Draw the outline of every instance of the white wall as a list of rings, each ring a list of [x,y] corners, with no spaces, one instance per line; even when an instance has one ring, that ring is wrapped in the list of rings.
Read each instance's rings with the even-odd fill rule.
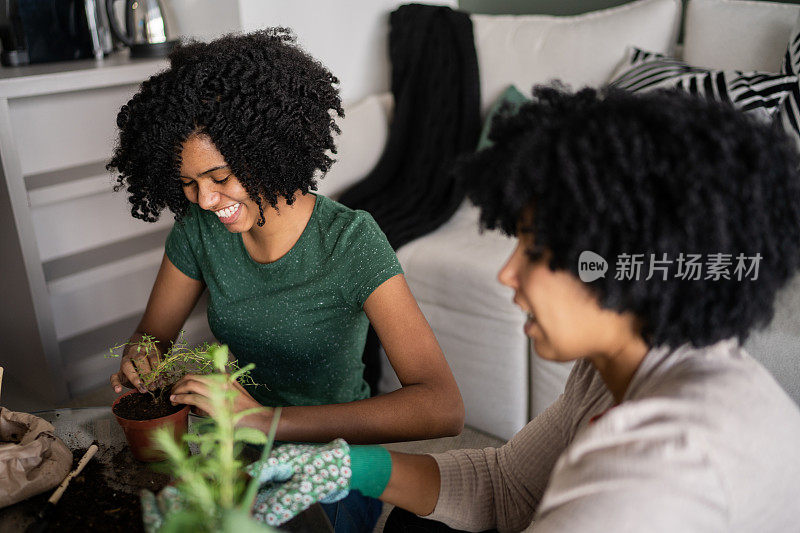
[[[250,31],[271,26],[286,26],[294,30],[302,47],[324,64],[340,79],[342,96],[345,102],[354,102],[370,94],[388,91],[390,72],[388,62],[388,14],[405,2],[398,0],[166,0],[165,5],[170,19],[174,20],[175,34],[192,36],[204,40],[235,30]],[[456,8],[457,0],[421,0],[420,3],[441,4]]]
[[[239,0],[163,0],[163,4],[170,38],[189,37],[204,41],[213,39],[226,33],[241,31],[241,24],[239,14]]]

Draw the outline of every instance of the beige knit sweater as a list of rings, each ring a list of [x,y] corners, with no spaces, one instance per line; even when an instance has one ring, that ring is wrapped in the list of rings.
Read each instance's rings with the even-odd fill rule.
[[[779,532],[800,531],[800,412],[771,376],[734,341],[724,341],[707,348],[652,349],[634,375],[623,402],[593,422],[589,420],[612,406],[612,398],[592,364],[585,360],[577,362],[559,399],[501,448],[455,451],[434,455],[442,474],[439,501],[430,517],[458,529],[477,531],[494,528],[504,531],[531,530],[537,532]]]

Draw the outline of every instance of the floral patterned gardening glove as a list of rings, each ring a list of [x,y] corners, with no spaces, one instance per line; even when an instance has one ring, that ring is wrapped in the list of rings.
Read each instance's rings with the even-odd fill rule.
[[[156,495],[144,488],[140,493],[140,497],[144,527],[147,533],[155,533],[159,531],[163,525],[166,519],[171,513],[182,510],[185,505],[178,489],[173,486],[168,486]]]
[[[254,463],[248,467],[248,474],[257,478],[262,485],[254,503],[253,517],[270,525],[279,525],[289,520],[316,502],[331,503],[345,498],[351,490],[359,490],[362,494],[376,498],[380,496],[388,483],[391,472],[391,456],[387,450],[379,446],[349,446],[343,439],[337,439],[327,444],[285,444],[275,449],[267,460]]]

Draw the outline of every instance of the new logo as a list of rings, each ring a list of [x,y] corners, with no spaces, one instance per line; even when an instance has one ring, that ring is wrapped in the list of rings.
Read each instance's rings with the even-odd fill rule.
[[[589,283],[605,276],[608,269],[608,263],[603,257],[596,253],[588,250],[586,250],[580,253],[578,269],[579,277],[584,283]]]

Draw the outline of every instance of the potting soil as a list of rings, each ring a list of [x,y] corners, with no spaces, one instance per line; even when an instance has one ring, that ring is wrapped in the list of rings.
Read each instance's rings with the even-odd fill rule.
[[[180,410],[185,406],[180,404],[174,406],[169,400],[169,388],[161,388],[149,393],[136,393],[121,397],[119,401],[113,408],[114,413],[123,418],[130,420],[150,420],[167,416]]]
[[[55,509],[51,519],[49,531],[68,532],[144,532],[138,493],[144,487],[156,493],[171,481],[168,475],[154,472],[150,467],[135,460],[127,447],[115,449],[100,444],[98,452],[81,473],[72,480]],[[45,505],[53,491],[48,491],[0,511],[0,523],[5,523],[1,518],[7,513],[13,513],[25,518],[16,521],[23,529]],[[73,469],[87,449],[73,450]]]

